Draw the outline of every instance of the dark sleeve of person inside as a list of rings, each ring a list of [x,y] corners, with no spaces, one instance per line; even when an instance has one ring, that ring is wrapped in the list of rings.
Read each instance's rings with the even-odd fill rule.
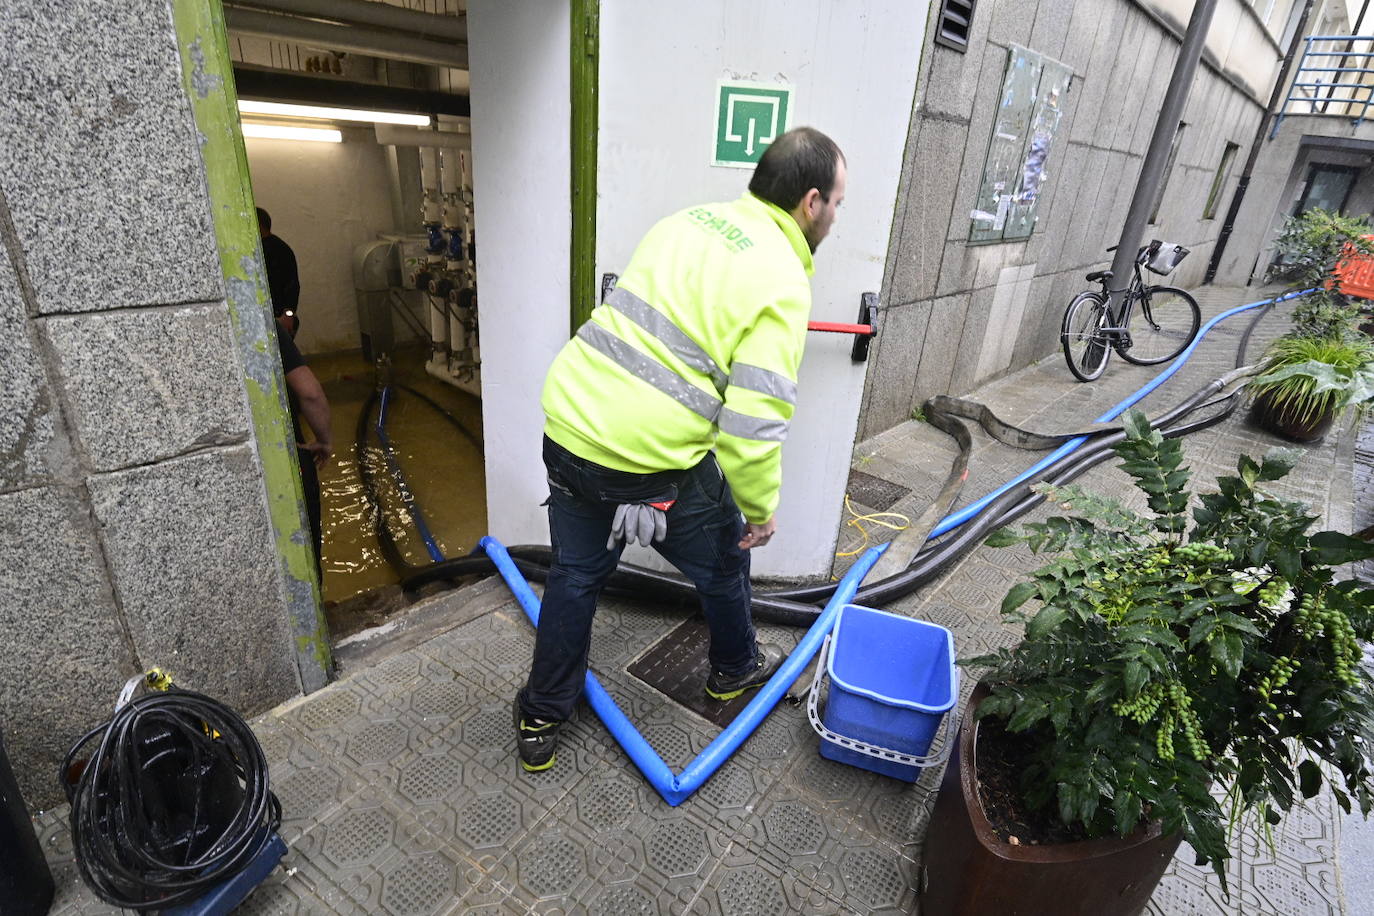
[[[265,265],[275,316],[280,316],[287,312],[296,313],[300,292],[297,264],[293,251],[287,243],[275,235],[268,235],[262,239],[262,245]]]
[[[322,563],[322,509],[319,478],[315,460],[311,452],[297,445],[295,450],[307,516],[310,525],[317,575],[323,582]],[[279,330],[276,336],[285,377],[307,365],[297,346],[289,335]],[[299,443],[304,441],[301,419],[301,408],[291,381],[288,377],[286,388],[295,441]]]

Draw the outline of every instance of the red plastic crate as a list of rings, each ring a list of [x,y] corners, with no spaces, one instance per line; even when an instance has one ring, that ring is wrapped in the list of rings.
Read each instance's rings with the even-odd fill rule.
[[[1332,271],[1339,282],[1339,291],[1345,295],[1367,299],[1374,299],[1374,255],[1359,254],[1354,251],[1352,246],[1347,246],[1347,252]],[[1368,240],[1374,241],[1374,236],[1364,236]]]

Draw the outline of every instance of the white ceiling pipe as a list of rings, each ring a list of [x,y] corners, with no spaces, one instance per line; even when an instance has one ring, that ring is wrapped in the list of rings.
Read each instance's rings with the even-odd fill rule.
[[[225,8],[227,29],[242,35],[295,42],[324,49],[334,49],[394,60],[466,70],[469,66],[466,42],[448,43],[360,27],[340,25],[238,8]]]
[[[465,17],[429,13],[406,9],[370,0],[248,0],[244,2],[229,0],[223,6],[237,8],[249,7],[271,11],[339,22],[377,26],[439,40],[467,42],[467,26]]]
[[[455,148],[469,151],[472,147],[472,135],[466,131],[462,132],[413,128],[404,126],[378,123],[375,128],[377,142],[382,145]]]

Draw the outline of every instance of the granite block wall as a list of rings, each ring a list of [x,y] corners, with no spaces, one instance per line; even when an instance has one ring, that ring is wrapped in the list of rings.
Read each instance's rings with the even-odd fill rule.
[[[165,666],[184,686],[211,694],[248,714],[300,692],[285,601],[239,356],[231,332],[196,126],[184,91],[170,5],[84,0],[58,6],[31,0],[9,0],[0,11],[0,96],[6,100],[0,123],[0,544],[0,615],[10,646],[0,657],[0,729],[28,803],[40,808],[58,801],[56,765],[75,738],[108,716],[116,693],[129,676],[154,665]]]

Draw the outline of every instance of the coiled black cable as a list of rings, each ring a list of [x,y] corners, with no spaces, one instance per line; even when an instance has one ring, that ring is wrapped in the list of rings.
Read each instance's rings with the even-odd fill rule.
[[[78,867],[86,884],[107,904],[136,910],[161,909],[195,900],[248,865],[266,845],[281,823],[281,805],[269,786],[267,761],[250,727],[232,709],[204,695],[174,688],[148,694],[124,704],[109,721],[85,734],[67,753],[58,776],[71,805],[70,825]],[[79,776],[73,780],[84,747],[97,741]]]

